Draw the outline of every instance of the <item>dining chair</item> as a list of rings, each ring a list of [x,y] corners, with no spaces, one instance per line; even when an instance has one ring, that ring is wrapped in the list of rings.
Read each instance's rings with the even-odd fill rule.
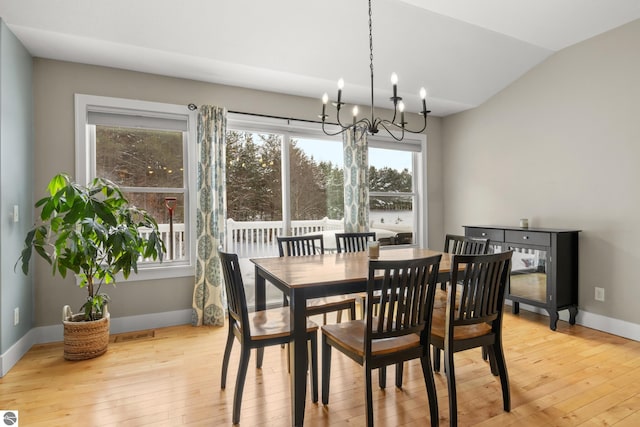
[[[450,234],[446,234],[445,239],[444,252],[455,254],[466,254],[470,255],[477,254],[487,254],[489,247],[489,239],[479,238]]]
[[[431,314],[441,255],[411,260],[370,260],[368,270],[366,319],[322,326],[322,404],[328,405],[331,368],[331,352],[333,347],[364,367],[366,412],[367,426],[373,426],[372,369],[384,370],[386,366],[394,364],[401,365],[405,361],[420,358],[429,402],[431,425],[438,426],[438,412],[436,391],[429,355],[429,332],[431,328]],[[379,315],[373,316],[373,294],[380,290]],[[401,380],[396,376],[396,386],[401,388]],[[379,387],[384,388],[382,381]]]
[[[248,311],[244,286],[237,254],[219,251],[228,303],[229,318],[228,323],[228,334],[223,359],[221,381],[221,388],[225,390],[228,366],[234,338],[240,342],[241,347],[240,360],[234,395],[232,423],[236,425],[239,421],[242,397],[247,372],[251,349],[260,349],[268,346],[285,344],[290,342],[292,338],[292,333],[289,308],[284,307],[253,312]],[[313,402],[317,402],[318,398],[317,341],[317,334],[318,326],[307,319],[308,355],[311,367],[311,390]],[[260,357],[258,361],[258,369],[261,363]]]
[[[306,236],[289,236],[277,237],[278,248],[280,257],[289,256],[302,256],[309,255],[324,254],[323,235],[308,235]],[[337,323],[341,322],[343,310],[349,310],[351,318],[354,321],[356,312],[355,306],[356,302],[355,298],[343,295],[309,299],[306,307],[307,316],[323,314],[323,323],[326,324],[327,318],[326,313],[337,312]],[[285,294],[285,305],[289,305]]]
[[[359,252],[367,250],[368,242],[375,241],[376,239],[376,232],[350,232],[346,233],[335,233],[336,245],[337,253],[348,252]]]
[[[446,234],[444,248],[444,252],[456,255],[464,255],[487,254],[489,247],[489,239],[450,234]],[[446,306],[446,294],[445,289],[447,281],[440,284],[441,289],[436,292],[434,307],[436,309]],[[440,353],[434,346],[433,353],[433,364],[436,371],[440,371]],[[483,359],[487,360],[488,356],[486,351],[483,347],[482,354]]]
[[[444,361],[449,397],[450,426],[457,426],[457,404],[454,359],[454,353],[477,347],[484,347],[488,350],[492,374],[500,376],[503,399],[503,407],[505,411],[510,412],[510,395],[508,375],[502,344],[502,327],[505,292],[510,272],[512,251],[502,253],[477,255],[453,255],[451,261],[451,281],[447,288],[447,299],[445,308],[434,308],[431,329],[431,346],[444,351]]]
[[[346,233],[336,233],[335,236],[337,253],[363,252],[368,249],[368,243],[371,242],[376,241],[376,232],[350,232]],[[357,301],[360,307],[361,318],[364,319],[366,293],[359,293],[350,295]]]

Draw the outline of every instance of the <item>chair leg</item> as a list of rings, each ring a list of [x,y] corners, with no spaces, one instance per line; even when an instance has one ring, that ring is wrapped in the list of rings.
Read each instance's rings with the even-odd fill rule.
[[[364,366],[365,384],[366,417],[367,426],[370,427],[374,426],[373,413],[372,385],[372,380],[371,376],[372,372],[365,362]],[[386,374],[386,366],[378,368],[380,373],[385,372]]]
[[[379,386],[381,389],[385,389],[386,387],[386,366],[382,366],[378,368],[379,380]]]
[[[502,342],[498,341],[491,347],[493,350],[491,355],[490,353],[490,357],[494,356],[495,361],[500,377],[502,391],[503,397],[503,407],[506,412],[510,412],[510,391],[508,373],[501,343]]]
[[[440,359],[441,351],[438,347],[434,346],[432,346],[433,350],[433,370],[436,371],[440,371],[440,365],[441,367]]]
[[[396,364],[396,387],[400,389],[402,388],[403,378],[403,362],[401,362]]]
[[[226,380],[229,362],[231,352],[233,344],[234,338],[233,332],[232,330],[233,326],[231,322],[229,322],[229,330],[224,352],[222,368],[221,381],[221,389],[226,389]]]
[[[351,302],[349,310],[350,312],[350,320],[356,320],[356,307],[355,300]]]
[[[234,397],[233,408],[233,413],[232,420],[233,424],[238,424],[239,422],[243,391],[245,381],[247,372],[250,355],[250,349],[243,346],[241,352],[240,363],[236,380],[236,384]]]
[[[361,320],[365,320],[365,312],[366,300],[363,298],[359,298]]]
[[[499,376],[499,372],[496,361],[495,352],[493,346],[487,346],[482,348],[484,353],[486,351],[487,358],[489,362],[491,373],[495,376]]]
[[[264,355],[264,348],[258,348],[256,351],[257,356],[256,359],[256,367],[259,369],[263,368],[262,367]]]
[[[457,402],[455,378],[453,351],[445,345],[444,356],[444,363],[445,371],[447,379],[449,399],[449,408],[450,426],[457,427]]]
[[[324,405],[328,405],[329,391],[330,380],[331,360],[331,346],[327,342],[327,338],[323,333],[321,343],[322,341],[322,402]]]
[[[437,427],[439,423],[439,417],[437,399],[437,395],[434,378],[428,351],[427,351],[424,357],[420,358],[426,387],[429,403],[430,414],[431,424],[432,427]]]
[[[318,403],[318,376],[317,343],[317,333],[313,331],[310,335],[309,339],[307,343],[308,347],[308,358],[310,359],[311,379],[311,385],[312,403]]]

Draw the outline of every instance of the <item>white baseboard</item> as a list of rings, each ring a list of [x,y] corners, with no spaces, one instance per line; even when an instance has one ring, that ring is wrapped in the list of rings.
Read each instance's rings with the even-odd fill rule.
[[[3,377],[27,352],[35,343],[37,345],[35,329],[32,329],[28,332],[5,352],[0,355],[0,377]]]
[[[192,314],[192,309],[189,309],[176,311],[124,317],[116,318],[112,318],[110,322],[110,333],[115,334],[157,328],[187,324],[191,324]],[[59,342],[63,340],[63,326],[60,324],[33,328],[4,353],[0,355],[0,377],[3,377],[27,352],[33,345],[52,342]]]
[[[640,325],[622,320],[608,317],[601,315],[583,311],[578,311],[576,318],[576,324],[629,339],[640,341]],[[548,312],[545,309],[520,303],[520,309],[522,309],[548,316]],[[559,319],[565,321],[569,322],[569,315],[568,310],[563,310],[559,312]],[[507,300],[505,304],[512,305],[511,301]]]

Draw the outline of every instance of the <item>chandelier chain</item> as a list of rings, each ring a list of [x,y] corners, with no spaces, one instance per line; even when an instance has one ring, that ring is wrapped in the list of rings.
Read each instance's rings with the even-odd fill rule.
[[[371,107],[371,112],[372,124],[374,121],[374,76],[373,53],[373,48],[372,25],[372,13],[371,0],[368,1],[369,8],[369,36],[370,58],[370,69],[371,91],[371,104],[370,109]]]

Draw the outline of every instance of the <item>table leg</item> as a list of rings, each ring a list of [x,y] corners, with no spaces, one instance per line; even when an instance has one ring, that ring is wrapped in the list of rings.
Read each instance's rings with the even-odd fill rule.
[[[304,289],[293,289],[290,298],[290,312],[292,321],[293,333],[293,339],[290,345],[290,358],[291,370],[290,374],[291,382],[291,404],[292,426],[303,426],[306,398],[306,383],[308,362],[307,359],[306,306],[306,299],[303,293]]]
[[[265,278],[260,275],[259,269],[256,265],[255,272],[255,307],[256,311],[265,310],[266,308],[266,283]],[[258,348],[257,351],[256,363],[258,368],[261,368],[263,360],[264,354],[264,348]]]

